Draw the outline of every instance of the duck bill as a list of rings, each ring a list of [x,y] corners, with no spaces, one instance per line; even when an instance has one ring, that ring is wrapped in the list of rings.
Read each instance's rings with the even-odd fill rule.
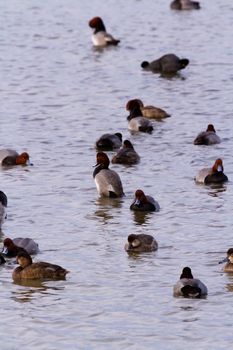
[[[223,259],[224,260],[219,261],[219,264],[227,262],[229,262],[229,259],[227,257]]]
[[[33,166],[33,162],[32,164],[29,159],[27,160],[25,165],[29,166]]]
[[[141,202],[139,199],[136,199],[135,201],[135,205],[138,206],[140,206]]]
[[[3,246],[2,253],[6,255],[7,253],[8,255],[8,250],[5,246],[4,248]]]

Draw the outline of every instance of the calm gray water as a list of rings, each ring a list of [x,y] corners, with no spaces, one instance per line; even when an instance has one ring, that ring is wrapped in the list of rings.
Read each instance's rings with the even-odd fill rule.
[[[21,347],[25,350],[122,349],[142,350],[147,349],[227,349],[233,343],[232,324],[233,277],[222,273],[218,262],[232,244],[232,215],[233,205],[232,180],[220,190],[196,185],[192,179],[200,168],[211,165],[217,157],[222,157],[226,175],[233,180],[232,148],[232,116],[233,57],[232,34],[233,10],[232,0],[213,1],[203,0],[201,11],[178,13],[169,9],[170,1],[130,0],[126,1],[36,0],[0,0],[0,64],[1,74],[0,89],[1,147],[28,151],[35,166],[0,169],[1,189],[9,196],[8,219],[3,225],[1,241],[6,237],[31,237],[39,243],[40,252],[34,259],[57,263],[71,271],[66,281],[51,281],[36,285],[23,286],[12,283],[11,274],[16,265],[12,262],[0,267],[1,350],[15,350]],[[92,176],[95,155],[94,142],[102,134],[109,131],[123,133],[124,138],[130,138],[141,157],[141,163],[134,167],[112,166],[121,176],[126,196],[120,200],[99,200]],[[164,122],[155,122],[153,135],[130,135],[127,129],[125,104],[129,99],[139,97],[147,104],[154,104],[167,110],[173,116]],[[167,79],[140,70],[141,60],[152,60],[170,51],[190,59],[190,64],[177,78]],[[173,299],[172,288],[183,267],[189,265],[197,276],[208,286],[209,292],[206,300]],[[119,47],[98,51],[93,49],[88,20],[97,14],[104,19],[108,31],[122,40]],[[159,243],[159,251],[130,258],[123,249],[127,236],[132,232],[153,234]],[[129,209],[136,188],[141,188],[158,200],[162,210],[139,219]],[[208,123],[213,123],[222,140],[221,144],[211,147],[194,146],[192,142],[197,133],[205,129]]]

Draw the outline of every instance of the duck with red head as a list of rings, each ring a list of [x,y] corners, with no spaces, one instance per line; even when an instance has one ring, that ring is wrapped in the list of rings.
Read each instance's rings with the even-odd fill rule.
[[[7,216],[6,211],[7,206],[7,202],[8,202],[6,194],[2,191],[0,191],[0,231],[2,226],[2,225],[4,222]]]
[[[5,256],[9,258],[16,257],[19,252],[24,251],[25,253],[25,251],[29,254],[35,254],[39,251],[38,245],[33,239],[29,238],[17,238],[13,239],[7,238],[3,240],[3,248],[2,252]]]
[[[198,134],[194,141],[194,145],[211,145],[220,143],[221,141],[220,137],[217,135],[213,124],[209,124],[207,127],[206,131],[204,131]]]
[[[140,160],[140,157],[135,150],[132,144],[129,140],[125,140],[123,143],[123,145],[115,155],[114,155],[112,159],[112,163],[115,163],[129,165],[137,164]]]
[[[98,192],[99,192],[100,196],[108,197],[113,198],[122,197],[124,194],[122,185],[121,180],[118,174],[114,171],[110,169],[109,168],[110,161],[106,153],[102,152],[98,152],[96,156],[97,160],[93,174]]]
[[[137,189],[135,193],[135,198],[133,202],[130,207],[131,210],[138,211],[150,212],[154,211],[158,212],[160,209],[160,207],[157,201],[154,200],[154,198],[148,195],[145,195],[143,191],[141,189]]]
[[[30,255],[26,252],[19,252],[16,259],[17,262],[20,266],[16,268],[13,272],[12,277],[14,281],[29,280],[50,280],[65,279],[66,274],[70,272],[60,266],[45,262],[39,262],[33,263]]]
[[[216,160],[212,168],[204,168],[200,170],[194,179],[197,183],[204,183],[205,185],[216,184],[221,184],[228,181],[228,177],[224,174],[224,171],[222,159],[220,159],[220,158]]]
[[[204,283],[202,283],[199,279],[193,278],[192,272],[190,267],[184,267],[182,273],[178,282],[174,285],[173,290],[173,295],[176,297],[197,298],[205,297],[206,296],[208,292],[207,288]]]
[[[13,150],[9,149],[4,149],[0,150],[0,161],[1,165],[5,166],[24,165],[32,165],[30,162],[29,158],[29,154],[26,152],[24,152],[20,154],[17,152]]]
[[[166,75],[173,75],[177,73],[178,71],[184,69],[189,63],[189,59],[185,58],[180,59],[179,57],[174,54],[167,54],[160,57],[160,58],[153,61],[152,62],[144,61],[141,63],[141,67],[146,70],[152,71],[154,73],[160,73]]]
[[[158,248],[158,244],[156,240],[155,240],[153,236],[146,234],[130,234],[128,237],[128,241],[125,245],[125,248],[126,252],[131,253],[136,253],[147,252],[156,251]]]
[[[94,46],[99,47],[103,47],[111,45],[114,46],[119,45],[117,44],[121,41],[116,39],[112,36],[112,35],[106,32],[106,29],[102,19],[99,17],[93,17],[89,22],[89,26],[94,29],[94,31],[92,37],[92,41]]]
[[[147,118],[143,117],[139,101],[138,99],[133,99],[128,101],[126,105],[126,109],[130,112],[129,116],[127,117],[128,123],[128,129],[132,131],[136,131],[145,132],[151,133],[153,130],[153,126],[151,122]]]

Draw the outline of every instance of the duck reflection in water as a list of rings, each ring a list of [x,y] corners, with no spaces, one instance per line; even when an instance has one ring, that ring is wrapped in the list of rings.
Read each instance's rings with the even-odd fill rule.
[[[98,208],[94,213],[94,219],[100,219],[102,223],[107,224],[109,220],[113,219],[116,216],[112,213],[114,209],[118,209],[122,207],[122,199],[118,198],[114,199],[105,197],[99,197],[96,201],[95,203]]]
[[[42,298],[44,294],[47,298],[49,294],[53,295],[56,294],[56,291],[60,291],[65,289],[65,286],[61,285],[62,286],[57,286],[58,282],[63,283],[65,282],[63,281],[57,281],[55,282],[51,281],[31,280],[26,280],[22,281],[13,281],[13,284],[18,285],[22,287],[16,291],[14,290],[12,293],[11,299],[15,301],[20,303],[24,303],[31,302],[35,297],[38,298],[38,293]],[[51,285],[52,283],[56,283],[56,286]]]
[[[212,184],[211,186],[210,184],[208,191],[208,195],[210,195],[212,197],[219,197],[219,195],[223,192],[225,192],[227,188],[225,184]]]
[[[136,225],[145,225],[143,224],[147,225],[149,223],[151,216],[152,218],[152,213],[148,212],[136,211],[132,211],[133,219]]]

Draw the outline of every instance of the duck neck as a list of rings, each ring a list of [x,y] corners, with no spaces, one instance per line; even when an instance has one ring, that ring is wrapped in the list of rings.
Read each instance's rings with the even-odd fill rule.
[[[142,116],[142,114],[141,110],[139,106],[137,106],[131,110],[130,109],[130,113],[128,117],[127,118],[129,121],[134,118]]]
[[[100,163],[101,164],[98,164],[95,168],[93,172],[93,177],[95,178],[96,175],[103,169],[108,169],[108,166],[104,164]]]
[[[100,24],[99,22],[95,29],[94,34],[96,34],[101,31],[107,32],[106,31],[106,29],[104,24],[103,23],[102,21]]]

